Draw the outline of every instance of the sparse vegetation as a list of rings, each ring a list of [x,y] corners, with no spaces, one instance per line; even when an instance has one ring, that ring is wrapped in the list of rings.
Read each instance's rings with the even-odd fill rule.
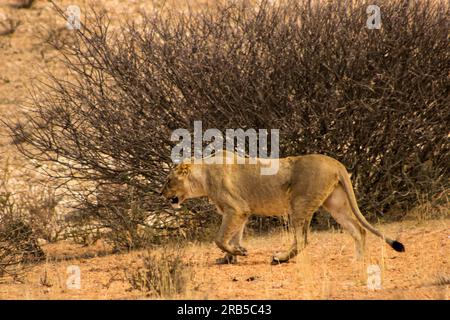
[[[38,243],[36,234],[31,226],[32,222],[29,214],[34,212],[25,210],[27,207],[17,203],[12,192],[8,188],[8,169],[0,171],[0,252],[0,280],[5,277],[13,278],[17,280],[24,271],[26,266],[45,259],[45,254]]]
[[[26,217],[36,236],[52,243],[62,239],[66,226],[60,214],[59,215],[56,208],[62,196],[56,196],[54,188],[47,186],[37,186],[37,187],[29,189],[27,193],[22,195],[21,200],[21,205],[24,211],[26,211]]]
[[[449,275],[441,274],[436,277],[436,280],[434,284],[439,286],[443,286],[450,285],[450,277]]]
[[[19,279],[26,267],[33,263],[41,261],[45,259],[45,254],[37,242],[37,240],[30,226],[15,213],[11,214],[10,209],[12,205],[9,201],[8,196],[0,195],[0,281],[3,278],[12,278],[15,280]]]
[[[177,294],[181,294],[185,292],[190,271],[186,261],[183,250],[179,248],[167,248],[161,253],[156,253],[149,251],[142,257],[143,266],[134,271],[127,276],[132,289],[143,291],[155,296],[163,298],[172,298]]]

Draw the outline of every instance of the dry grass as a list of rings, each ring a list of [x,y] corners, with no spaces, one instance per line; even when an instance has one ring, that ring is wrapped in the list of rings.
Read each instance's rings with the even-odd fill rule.
[[[126,273],[128,281],[131,285],[131,289],[148,293],[149,296],[154,296],[164,298],[170,298],[185,292],[188,279],[189,279],[189,269],[182,248],[173,248],[169,247],[162,251],[154,252],[150,250],[142,257],[143,265],[132,272]]]
[[[424,221],[441,217],[445,217],[450,218],[449,203],[450,189],[444,189],[441,193],[437,194],[431,199],[425,195],[419,196],[418,205],[407,213],[406,218],[418,221]]]
[[[244,239],[244,243],[249,250],[250,255],[240,259],[239,265],[215,265],[215,259],[223,255],[214,244],[187,244],[182,260],[189,265],[185,291],[169,295],[175,299],[444,299],[449,300],[450,285],[448,281],[450,274],[450,220],[443,219],[423,222],[410,221],[377,226],[382,230],[400,239],[406,245],[406,252],[402,254],[392,250],[372,235],[368,236],[367,259],[363,262],[353,262],[353,241],[349,235],[340,231],[312,232],[310,245],[294,262],[276,266],[270,265],[270,255],[274,252],[288,246],[290,235],[284,232],[266,236]],[[38,265],[28,273],[23,283],[9,283],[0,285],[0,299],[147,299],[149,293],[131,289],[127,274],[142,268],[144,250],[123,254],[108,254],[109,248],[100,242],[95,246],[88,248],[62,242],[57,244],[48,244],[44,248],[49,258],[47,262]],[[379,265],[382,271],[382,290],[371,291],[367,287],[367,267],[370,263]],[[77,290],[67,288],[67,268],[72,265],[80,266],[81,274],[81,288]],[[164,254],[168,249],[162,247],[151,253],[156,256],[160,255],[162,266],[167,259]],[[151,298],[162,298],[152,294]]]

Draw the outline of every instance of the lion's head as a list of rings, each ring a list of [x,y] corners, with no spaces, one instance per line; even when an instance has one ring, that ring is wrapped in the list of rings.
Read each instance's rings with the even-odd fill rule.
[[[179,164],[170,172],[164,185],[161,190],[161,195],[168,199],[174,208],[180,208],[181,204],[187,199],[192,198],[192,183],[189,181],[190,177],[191,169],[189,164]]]

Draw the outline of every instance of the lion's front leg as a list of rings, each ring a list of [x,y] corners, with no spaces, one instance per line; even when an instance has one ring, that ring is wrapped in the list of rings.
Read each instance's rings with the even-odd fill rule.
[[[239,230],[236,232],[231,241],[231,244],[238,248],[242,251],[246,253],[247,253],[247,249],[242,246],[241,243],[243,237],[243,233],[247,222],[247,218],[245,218],[245,220],[242,224]]]
[[[245,221],[242,225],[242,226],[235,234],[232,238],[230,244],[231,242],[231,245],[239,249],[246,254],[247,254],[247,249],[243,247],[242,248],[241,242],[246,223],[248,221]],[[217,264],[236,264],[238,261],[237,256],[233,255],[229,253],[226,253],[224,257],[216,260]]]
[[[238,245],[241,237],[240,233],[244,226],[247,219],[247,215],[237,212],[228,212],[223,215],[222,224],[215,242],[220,249],[233,256],[241,255],[242,256],[246,256],[247,254],[246,250]],[[230,242],[237,233],[239,233],[238,237],[238,243],[233,242],[231,245]]]

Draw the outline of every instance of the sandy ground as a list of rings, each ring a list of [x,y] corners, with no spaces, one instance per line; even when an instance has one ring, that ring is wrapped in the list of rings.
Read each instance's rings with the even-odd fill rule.
[[[286,264],[273,266],[269,264],[272,253],[288,247],[291,235],[285,232],[278,232],[271,235],[245,238],[243,243],[249,251],[249,256],[241,258],[238,265],[216,265],[215,260],[222,255],[219,249],[212,243],[186,245],[185,261],[189,264],[186,292],[171,298],[180,299],[446,299],[450,299],[450,219],[421,222],[407,221],[389,224],[377,225],[380,229],[403,242],[406,247],[406,253],[397,253],[374,236],[369,235],[365,262],[355,262],[353,256],[353,241],[349,235],[340,231],[312,232],[310,244],[296,260]],[[34,266],[27,273],[21,283],[12,281],[0,285],[0,299],[154,299],[159,297],[137,290],[131,290],[127,278],[141,263],[144,250],[121,254],[109,254],[107,246],[99,243],[92,247],[82,247],[67,243],[44,245],[49,261]],[[367,286],[367,265],[378,265],[381,270],[381,290],[369,290]],[[67,267],[77,265],[81,272],[81,289],[69,289],[66,283],[68,279]],[[164,253],[164,247],[155,250]]]

